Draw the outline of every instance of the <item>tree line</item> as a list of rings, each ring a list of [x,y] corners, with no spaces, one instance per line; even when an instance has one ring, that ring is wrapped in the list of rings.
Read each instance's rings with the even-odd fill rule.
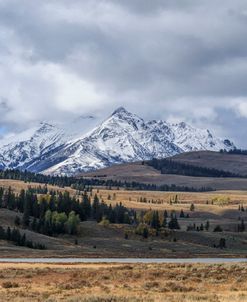
[[[221,148],[220,153],[235,154],[243,155],[247,155],[247,150],[234,148],[235,149],[232,149],[228,151],[226,149],[222,149]]]
[[[21,236],[20,230],[15,228],[11,229],[9,226],[6,231],[1,225],[0,227],[0,240],[5,240],[10,241],[19,246],[22,246],[34,249],[39,249],[43,250],[46,249],[45,245],[44,245],[40,243],[35,243],[31,240],[27,240],[26,238],[26,234],[24,232]]]
[[[84,221],[90,219],[95,220],[99,222],[106,218],[111,223],[122,223],[129,224],[133,222],[133,218],[136,214],[133,210],[129,210],[120,203],[114,207],[108,205],[95,194],[93,198],[85,191],[80,199],[70,195],[68,191],[60,192],[51,191],[44,195],[38,195],[31,190],[21,190],[20,194],[15,194],[10,187],[6,190],[0,187],[0,208],[6,208],[13,211],[23,213],[22,218],[16,217],[15,222],[16,226],[21,226],[32,229],[34,231],[51,236],[64,233],[72,235],[77,233],[80,221]]]
[[[139,213],[131,209],[128,209],[120,203],[116,203],[115,207],[107,204],[95,194],[94,197],[85,190],[79,199],[69,194],[69,192],[57,192],[51,191],[46,194],[38,195],[31,190],[21,190],[20,194],[15,194],[10,187],[6,190],[0,187],[0,208],[5,208],[23,214],[21,215],[17,214],[15,220],[16,227],[22,227],[27,228],[39,233],[45,234],[49,236],[54,236],[66,233],[72,235],[77,234],[80,221],[93,220],[99,222],[103,222],[134,225],[135,226],[144,225],[159,232],[161,228],[174,229],[180,229],[177,217],[176,212],[172,211],[169,216],[167,211],[164,211],[162,215],[159,211],[146,211]],[[182,218],[190,217],[181,210],[179,217]]]
[[[58,176],[45,175],[31,172],[27,171],[22,171],[14,169],[8,169],[4,170],[0,170],[0,179],[4,179],[19,180],[23,181],[27,183],[34,182],[49,185],[58,186],[63,188],[66,187],[70,187],[77,190],[84,191],[84,190],[89,191],[93,188],[91,187],[103,186],[109,189],[113,187],[118,188],[124,188],[130,190],[137,190],[160,191],[176,191],[197,192],[212,191],[212,188],[205,187],[197,188],[186,186],[178,186],[174,184],[170,185],[161,185],[149,184],[141,183],[133,181],[132,182],[113,180],[106,180],[99,178],[94,178],[90,179],[81,177],[80,178],[76,177]]]
[[[191,165],[183,163],[169,159],[154,159],[152,160],[147,162],[148,164],[158,170],[163,174],[173,174],[189,176],[206,177],[244,177],[241,175],[230,172],[222,170]]]

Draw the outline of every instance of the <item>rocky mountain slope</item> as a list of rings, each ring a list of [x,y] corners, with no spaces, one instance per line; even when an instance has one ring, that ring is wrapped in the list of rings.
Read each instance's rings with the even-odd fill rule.
[[[72,175],[83,171],[87,171],[105,167],[118,163],[129,162],[140,160],[146,160],[154,157],[159,158],[171,156],[189,151],[204,150],[217,151],[221,149],[229,149],[234,148],[234,144],[228,140],[224,140],[213,136],[209,130],[197,129],[183,122],[176,124],[171,124],[164,121],[145,121],[136,115],[129,112],[122,107],[120,107],[109,117],[99,125],[95,127],[93,122],[93,117],[86,117],[88,126],[94,126],[92,130],[85,129],[85,121],[79,118],[71,123],[58,124],[54,124],[50,122],[43,122],[36,127],[7,140],[0,141],[0,168],[16,168],[49,174],[61,174]]]

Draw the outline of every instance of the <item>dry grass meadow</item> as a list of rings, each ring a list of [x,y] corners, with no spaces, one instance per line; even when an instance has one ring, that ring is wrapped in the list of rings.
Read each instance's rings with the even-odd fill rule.
[[[84,302],[137,302],[141,301],[176,302],[247,302],[247,268],[246,264],[154,264],[78,264],[74,265],[22,264],[1,264],[0,266],[0,301],[29,302],[42,301],[53,302],[57,301]]]
[[[71,236],[50,237],[26,230],[27,237],[43,243],[47,246],[47,250],[42,251],[19,247],[5,241],[0,241],[0,257],[182,257],[246,257],[247,232],[237,233],[234,229],[239,220],[240,215],[242,219],[247,220],[247,212],[238,211],[239,204],[247,208],[247,191],[220,191],[200,193],[164,192],[113,190],[97,188],[92,192],[92,197],[96,192],[102,201],[112,205],[121,202],[127,207],[139,211],[153,209],[161,212],[174,210],[178,213],[182,209],[189,214],[189,218],[179,220],[181,229],[167,237],[150,236],[147,240],[130,232],[128,240],[125,239],[126,225],[110,225],[106,227],[93,221],[82,222],[80,226],[80,232],[77,237],[78,245],[74,244],[75,237]],[[171,302],[247,302],[247,264],[242,263],[226,264],[53,264],[0,263],[0,301],[26,302],[54,302],[58,301],[81,302],[142,302],[146,301]],[[0,185],[6,188],[10,186],[17,192],[30,186],[34,187],[38,185],[8,180],[0,180]],[[14,219],[16,212],[5,209],[0,209],[0,221],[5,225],[14,226]],[[194,223],[198,224],[210,220],[210,231],[196,232],[187,232],[186,228],[189,223]],[[218,242],[221,237],[226,238],[227,245],[226,249],[213,248],[213,244]],[[62,191],[67,190],[73,195],[77,192],[70,188],[48,187],[50,189]],[[219,223],[225,230],[221,233],[213,233],[213,229]],[[191,212],[190,207],[192,202],[195,206],[195,211]],[[169,201],[175,199],[177,194],[177,203]]]
[[[0,187],[7,189],[10,187],[15,193],[19,193],[22,189],[26,190],[30,187],[34,188],[39,186],[43,187],[44,185],[45,184],[41,184],[32,182],[27,182],[16,180],[4,179],[0,179]],[[65,190],[73,194],[75,193],[75,190],[71,189],[70,187],[62,188],[57,186],[47,185],[48,190],[53,190],[61,192],[64,192]]]
[[[160,185],[166,184],[169,185],[175,184],[178,186],[185,186],[197,188],[208,187],[218,190],[246,190],[247,186],[247,178],[199,177],[170,174],[162,174],[157,170],[146,164],[142,165],[142,162],[135,162],[133,163],[128,163],[117,165],[91,172],[83,173],[82,176],[92,178],[118,180],[124,182],[131,182],[133,181],[141,183]],[[191,153],[182,154],[175,158],[183,163],[194,164],[205,167],[220,169],[243,175],[245,173],[247,165],[247,160],[246,156],[230,155],[224,155],[213,152],[204,152],[200,155]]]
[[[92,191],[92,197],[97,193],[101,200],[109,204],[123,203],[128,208],[134,209],[138,212],[152,210],[158,210],[162,216],[163,210],[176,211],[181,229],[176,231],[169,232],[169,236],[150,236],[147,240],[135,234],[134,226],[112,224],[105,226],[92,221],[81,222],[78,236],[66,236],[50,237],[28,230],[24,230],[29,239],[42,243],[48,248],[43,251],[35,250],[16,246],[10,242],[0,241],[0,256],[5,257],[119,257],[214,257],[246,257],[247,232],[237,232],[236,228],[241,219],[247,222],[247,211],[238,211],[240,205],[247,209],[247,191],[217,191],[200,193],[180,192],[134,191],[97,188]],[[0,186],[7,188],[11,186],[17,194],[22,188],[26,189],[30,186],[36,187],[40,184],[9,180],[0,180]],[[0,209],[0,223],[6,226],[14,227],[16,212],[5,209]],[[197,227],[207,222],[210,221],[210,230],[199,232],[195,231],[187,232],[188,225],[196,224]],[[76,195],[76,191],[70,188],[63,188],[48,186],[48,189],[63,191],[68,190],[72,195]],[[214,245],[218,245],[221,238],[226,238],[226,249],[215,248]],[[179,214],[182,209],[190,218],[180,219]],[[212,232],[217,224],[223,228],[224,232]],[[191,213],[190,208],[192,202],[195,206],[195,210]],[[177,194],[177,202],[170,203],[170,199],[174,201]],[[128,239],[124,239],[127,231]],[[75,238],[79,244],[75,246]],[[23,214],[18,213],[19,217]],[[81,195],[76,197],[81,198]]]
[[[221,208],[227,208],[227,206],[232,208],[237,206],[240,204],[247,205],[247,191],[241,190],[227,190],[204,192],[173,192],[151,191],[135,191],[121,190],[93,189],[93,195],[97,194],[107,203],[114,204],[118,202],[122,202],[126,207],[137,209],[147,209],[162,210],[170,208],[176,210],[176,208],[182,209],[181,207],[189,208],[192,203],[201,207],[210,209],[211,205],[213,199],[218,198],[219,200],[213,203],[213,210],[217,210],[217,207]],[[178,204],[173,203],[170,206],[170,200],[175,198],[176,194],[178,199]],[[146,198],[147,202],[140,202],[141,198],[143,199]],[[221,198],[223,202],[219,202]],[[110,195],[110,201],[108,199]],[[226,201],[227,197],[229,199]]]

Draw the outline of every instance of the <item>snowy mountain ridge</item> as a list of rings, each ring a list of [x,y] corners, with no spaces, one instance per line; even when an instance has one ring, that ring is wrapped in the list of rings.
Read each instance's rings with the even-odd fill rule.
[[[160,120],[145,121],[138,116],[128,111],[124,108],[120,107],[98,126],[92,122],[93,118],[92,116],[77,119],[70,123],[56,124],[49,122],[43,122],[31,129],[11,138],[0,141],[0,168],[17,168],[22,170],[26,169],[30,171],[48,174],[59,175],[74,175],[81,172],[101,168],[119,163],[150,159],[155,157],[162,158],[189,151],[204,150],[217,151],[221,149],[231,149],[235,147],[233,143],[228,140],[224,140],[213,136],[209,130],[195,128],[183,122],[177,124],[173,124]],[[89,127],[85,128],[85,119]]]

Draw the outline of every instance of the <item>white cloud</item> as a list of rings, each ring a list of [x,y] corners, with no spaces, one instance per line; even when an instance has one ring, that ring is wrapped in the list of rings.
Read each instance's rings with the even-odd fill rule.
[[[236,113],[241,116],[247,118],[247,98],[243,99],[237,99],[232,101],[232,106]]]
[[[148,1],[134,0],[107,0],[103,1],[89,0],[82,1],[76,0],[45,0],[39,3],[29,0],[0,0],[0,111],[2,117],[0,126],[4,124],[8,125],[17,124],[22,127],[27,127],[36,120],[45,119],[64,119],[66,115],[96,113],[103,116],[118,106],[122,105],[147,118],[159,118],[182,119],[208,128],[213,127],[226,135],[231,132],[229,124],[221,115],[227,110],[232,113],[232,119],[236,121],[247,116],[246,102],[247,92],[246,80],[247,74],[246,54],[247,50],[247,42],[244,38],[247,33],[247,3],[240,0],[226,0],[222,7],[222,1],[172,0],[163,1],[159,0]]]

